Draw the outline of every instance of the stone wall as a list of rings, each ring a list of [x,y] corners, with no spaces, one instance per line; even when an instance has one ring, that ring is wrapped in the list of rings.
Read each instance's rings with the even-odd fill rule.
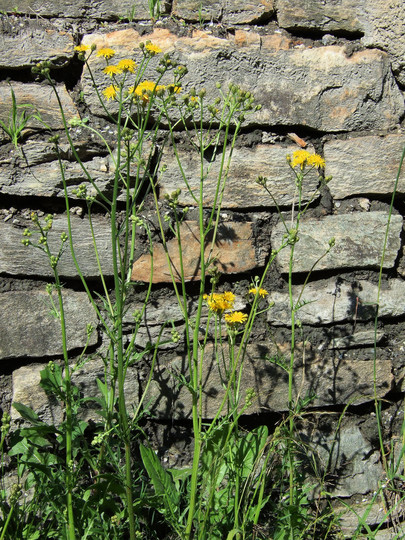
[[[294,184],[284,158],[302,145],[325,156],[326,174],[334,176],[304,219],[294,267],[296,290],[333,235],[337,243],[312,274],[304,298],[310,301],[299,313],[306,340],[304,361],[297,365],[296,388],[317,395],[311,405],[317,412],[309,425],[303,421],[302,431],[317,449],[319,460],[325,460],[341,410],[348,404],[350,413],[344,418],[333,460],[340,477],[330,485],[330,492],[360,502],[369,496],[383,477],[377,442],[377,428],[373,411],[373,363],[374,321],[378,276],[390,200],[405,139],[403,130],[405,70],[404,6],[402,0],[342,0],[334,3],[317,0],[204,0],[162,0],[160,16],[151,20],[147,0],[80,1],[0,0],[0,119],[6,121],[11,107],[10,80],[18,103],[32,103],[53,130],[61,133],[61,147],[70,191],[85,181],[68,148],[52,89],[32,77],[30,67],[37,62],[49,59],[67,117],[85,116],[108,133],[109,127],[92,90],[90,76],[73,51],[79,43],[113,47],[121,57],[128,57],[141,41],[149,39],[189,67],[184,86],[203,86],[213,95],[216,83],[236,82],[254,93],[262,108],[250,118],[237,145],[224,200],[220,263],[241,307],[251,278],[260,272],[283,233],[273,203],[255,181],[259,174],[268,177],[268,185],[285,213],[294,201]],[[39,386],[39,370],[49,361],[61,356],[58,325],[48,314],[45,287],[51,276],[50,267],[38,251],[21,246],[22,231],[28,224],[31,211],[54,214],[54,228],[58,233],[67,229],[59,167],[44,129],[33,121],[28,125],[18,150],[0,130],[0,381],[2,410],[8,409],[12,399],[33,406],[45,419],[60,418],[60,412],[51,408]],[[378,341],[376,384],[378,396],[384,399],[385,440],[399,441],[405,367],[405,264],[403,242],[405,171],[401,172],[384,262]],[[286,380],[282,370],[265,359],[276,347],[286,351],[290,331],[286,291],[287,251],[281,252],[265,284],[274,307],[263,317],[247,353],[244,385],[255,389],[258,396],[245,422],[271,422],[286,409]],[[171,346],[162,351],[148,398],[156,423],[179,419],[181,426],[190,416],[190,396],[184,388],[177,394],[172,370],[182,366],[181,347]],[[60,263],[70,331],[67,342],[73,361],[86,340],[86,322],[97,324],[68,252]],[[161,322],[172,318],[181,332],[182,319],[173,297],[161,247],[156,243],[153,302],[147,309],[145,321],[137,340],[140,347],[158,333]],[[71,130],[77,149],[103,192],[108,192],[113,165],[97,143],[78,128]],[[71,192],[73,229],[76,233],[78,257],[84,273],[97,288],[98,268],[91,250],[91,235],[82,202]],[[106,216],[94,216],[104,275],[112,277]],[[192,215],[182,226],[188,247],[186,266],[195,283],[198,252]],[[207,350],[205,412],[208,419],[221,398],[222,387],[212,374]],[[102,367],[94,358],[74,377],[86,392],[91,392]],[[161,181],[160,197],[179,187],[174,158],[166,155],[167,170]],[[133,279],[143,283],[149,279],[150,259],[140,252],[133,268]],[[136,402],[142,380],[133,368],[128,377],[128,403]],[[185,147],[183,154],[185,170],[191,187],[199,182]],[[164,448],[168,456],[184,459],[180,442]],[[90,344],[93,353],[102,345],[102,336],[95,333]],[[133,309],[139,305],[141,292],[133,295]],[[214,194],[207,191],[205,205],[211,205]],[[130,334],[132,322],[128,316],[126,331]],[[329,412],[319,423],[319,411]],[[144,214],[153,223],[152,209]],[[308,190],[317,183],[309,177]],[[193,205],[184,196],[182,204]]]

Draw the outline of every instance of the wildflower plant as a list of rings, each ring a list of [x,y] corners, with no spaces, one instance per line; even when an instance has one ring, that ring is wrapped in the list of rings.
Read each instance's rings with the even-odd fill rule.
[[[53,365],[43,374],[43,386],[63,404],[67,422],[49,433],[59,441],[59,454],[63,454],[66,513],[56,513],[68,540],[91,534],[95,537],[136,539],[144,532],[153,536],[154,525],[147,522],[148,514],[182,539],[251,538],[269,497],[266,493],[267,469],[271,452],[276,450],[265,425],[246,433],[240,427],[240,417],[256,400],[253,388],[242,394],[242,379],[247,348],[256,318],[271,308],[264,284],[270,268],[281,249],[290,249],[289,291],[293,333],[289,368],[288,441],[293,441],[296,405],[293,395],[296,314],[302,303],[293,299],[291,286],[295,243],[299,240],[300,220],[316,196],[316,191],[306,205],[302,203],[302,191],[306,176],[311,170],[322,171],[324,163],[320,156],[301,150],[286,159],[293,173],[298,198],[289,224],[275,203],[287,232],[280,246],[272,251],[260,277],[256,277],[245,293],[246,306],[238,308],[236,293],[222,285],[215,247],[221,222],[221,210],[236,141],[247,118],[259,109],[251,92],[236,85],[217,86],[218,97],[210,97],[204,88],[190,88],[183,82],[188,69],[148,40],[132,58],[118,59],[114,48],[77,45],[77,57],[85,63],[103,114],[117,132],[113,144],[86,118],[67,122],[48,62],[37,64],[32,71],[49,82],[60,105],[60,113],[72,154],[82,169],[84,181],[71,194],[68,190],[58,136],[51,137],[59,164],[65,198],[67,226],[57,253],[50,252],[47,235],[52,234],[52,214],[42,222],[35,213],[32,217],[33,227],[25,230],[22,242],[45,252],[53,272],[54,283],[49,285],[50,299],[56,291],[58,302],[53,309],[60,321],[63,350],[63,370]],[[176,374],[179,382],[190,394],[193,444],[192,464],[186,471],[165,469],[145,435],[140,420],[147,407],[147,393],[154,376],[154,366],[162,345],[180,342],[180,335],[172,320],[163,324],[155,341],[139,348],[137,338],[152,292],[154,251],[152,232],[143,214],[147,195],[154,201],[159,232],[173,289],[182,314],[186,370]],[[67,348],[62,286],[57,267],[68,250],[83,288],[98,318],[104,348],[98,352],[104,364],[105,377],[96,381],[100,395],[85,398],[98,405],[100,416],[89,445],[84,433],[88,426],[80,421],[79,411],[83,402],[71,381],[70,361]],[[76,240],[70,216],[71,195],[83,200],[90,228],[100,284],[97,292],[85,277],[76,256]],[[81,159],[72,138],[72,128],[79,126],[103,143],[112,163],[111,193],[103,190]],[[185,194],[197,216],[200,259],[197,302],[190,294],[184,262],[184,243],[181,226],[189,209],[182,201]],[[126,334],[124,324],[133,285],[132,268],[141,237],[145,239],[152,263],[142,307],[134,313],[132,334]],[[204,369],[212,350],[223,392],[212,419],[208,422],[202,413],[205,398]],[[111,284],[104,274],[93,220],[95,207],[107,215],[110,227],[110,252],[113,270]],[[138,402],[129,415],[125,398],[125,383],[129,369],[149,359],[150,370]],[[169,142],[177,164],[181,186],[162,200],[158,189],[165,172],[162,140]],[[187,137],[199,172],[197,191],[191,185],[182,163],[177,134],[180,129]],[[287,444],[290,506],[299,503],[293,442]],[[89,61],[93,54],[100,59],[103,84],[97,84]],[[175,239],[180,266],[175,268],[168,249],[169,236]],[[17,405],[21,414],[45,432],[47,428],[27,409]],[[263,176],[258,181],[275,201]],[[213,191],[212,204],[206,208],[207,190]],[[98,516],[91,510],[95,503],[104,509]],[[167,325],[171,330],[169,339],[162,338]],[[86,347],[77,363],[86,362]],[[212,163],[219,162],[218,173],[213,173]],[[90,471],[87,477],[78,473],[82,468]],[[48,521],[52,522],[52,511],[47,508]],[[208,149],[212,158],[208,164],[205,159]],[[320,186],[328,181],[320,175]],[[209,330],[214,327],[213,344]]]

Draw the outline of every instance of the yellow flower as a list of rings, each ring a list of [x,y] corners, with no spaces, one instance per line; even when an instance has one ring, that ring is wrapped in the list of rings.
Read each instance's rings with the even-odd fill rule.
[[[110,76],[111,79],[113,76],[114,75],[118,75],[122,73],[122,70],[117,66],[111,65],[107,65],[103,70],[103,71],[105,74]]]
[[[307,160],[310,156],[311,155],[308,151],[304,150],[298,150],[293,153],[293,158],[291,164],[291,165],[294,169],[296,166],[300,166],[302,170],[303,169],[305,165]]]
[[[153,44],[150,42],[146,42],[145,47],[147,51],[153,55],[163,52],[162,51],[158,46]]]
[[[106,59],[112,58],[115,54],[115,52],[113,49],[109,48],[102,48],[97,52],[97,56],[99,57],[101,56],[105,58]]]
[[[235,296],[232,292],[228,291],[223,293],[213,293],[209,295],[205,294],[203,298],[207,303],[210,310],[217,314],[222,315],[223,311],[230,309],[232,309],[235,300]]]
[[[324,168],[325,166],[325,161],[322,157],[317,154],[311,154],[309,158],[307,160],[307,164],[311,166],[313,166],[317,168]]]
[[[74,50],[80,53],[81,52],[86,52],[91,49],[90,48],[90,47],[86,45],[79,45],[74,48]]]
[[[265,289],[256,287],[251,287],[253,288],[249,289],[249,293],[256,295],[257,294],[263,298],[268,295],[268,293]]]
[[[136,64],[133,60],[129,59],[124,59],[119,61],[117,67],[121,70],[125,72],[128,72],[135,73]]]
[[[224,319],[225,317],[225,322],[230,326],[240,325],[241,324],[245,323],[248,317],[247,314],[242,313],[242,312],[235,311],[230,313],[225,314]]]
[[[110,85],[110,86],[106,88],[103,92],[103,93],[107,100],[108,101],[111,99],[115,99],[117,94],[117,86],[113,85]]]
[[[291,166],[294,168],[299,165],[302,171],[305,167],[307,165],[318,168],[322,168],[325,166],[325,162],[323,158],[317,154],[312,154],[305,150],[298,150],[293,153],[293,157],[291,161]]]
[[[165,89],[165,85],[156,85],[156,83],[152,81],[146,80],[148,81],[144,81],[135,87],[134,86],[130,87],[128,91],[136,96],[140,97],[145,101],[149,101],[149,93],[157,92]]]

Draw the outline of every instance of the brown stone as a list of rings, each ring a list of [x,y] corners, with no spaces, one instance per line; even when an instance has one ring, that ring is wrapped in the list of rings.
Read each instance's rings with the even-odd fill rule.
[[[257,254],[254,245],[254,239],[252,227],[252,223],[227,223],[219,226],[217,238],[215,244],[208,242],[204,252],[206,257],[210,256],[218,258],[216,265],[221,272],[234,274],[248,271],[264,263],[264,254]],[[197,222],[185,221],[181,226],[181,237],[184,274],[185,281],[191,281],[200,279],[200,236]],[[170,282],[171,278],[165,252],[162,244],[154,247],[153,264],[153,276],[151,276],[151,258],[149,254],[143,255],[135,262],[133,266],[131,279],[135,281]],[[181,273],[177,239],[172,239],[167,242],[168,255],[171,261],[173,276],[176,281],[181,281]]]

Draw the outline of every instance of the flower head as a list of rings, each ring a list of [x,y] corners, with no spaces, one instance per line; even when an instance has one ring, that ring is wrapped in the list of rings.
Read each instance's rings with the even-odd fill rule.
[[[86,45],[79,45],[74,48],[74,50],[80,53],[86,52],[90,50],[90,47]]]
[[[137,66],[135,62],[131,59],[123,59],[118,62],[117,67],[119,69],[123,71],[124,72],[128,72],[135,73],[135,70]]]
[[[266,290],[263,288],[255,287],[251,287],[253,288],[249,289],[249,293],[254,295],[258,294],[260,297],[265,298],[268,294],[267,290]]]
[[[317,154],[312,154],[305,150],[298,150],[293,153],[293,157],[291,161],[290,161],[292,169],[298,166],[303,170],[307,164],[311,167],[322,168],[325,166],[325,162],[322,157]]]
[[[115,75],[118,75],[122,73],[122,71],[118,66],[112,65],[107,65],[103,70],[103,72],[111,78]]]
[[[134,86],[130,87],[128,91],[136,96],[142,98],[146,103],[149,99],[149,94],[160,91],[165,90],[165,85],[157,85],[154,81],[146,80],[141,83],[135,87]]]
[[[213,293],[209,295],[205,294],[203,298],[207,303],[210,310],[219,315],[221,315],[226,310],[232,309],[235,300],[235,296],[232,292],[228,291],[223,293]]]
[[[245,323],[248,317],[247,314],[237,311],[233,311],[233,312],[225,314],[224,318],[228,326],[232,326],[233,327]]]
[[[162,52],[162,50],[156,45],[155,45],[148,41],[145,45],[145,49],[152,55],[154,55]]]
[[[103,92],[104,95],[108,102],[111,99],[115,99],[117,94],[117,86],[113,85],[108,86]]]
[[[101,56],[105,58],[105,59],[109,59],[113,57],[115,55],[115,51],[113,49],[109,48],[102,48],[97,52],[97,56],[99,57]]]

